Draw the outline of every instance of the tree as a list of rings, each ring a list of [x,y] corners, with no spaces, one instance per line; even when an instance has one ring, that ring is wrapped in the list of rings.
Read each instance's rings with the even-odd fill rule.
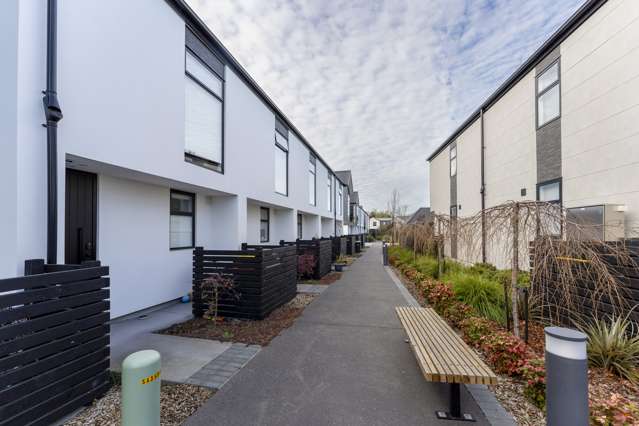
[[[390,215],[391,221],[391,242],[396,242],[399,223],[398,218],[406,214],[407,206],[405,205],[401,205],[401,198],[400,193],[397,189],[393,189],[390,200],[388,201],[388,205],[387,209]]]

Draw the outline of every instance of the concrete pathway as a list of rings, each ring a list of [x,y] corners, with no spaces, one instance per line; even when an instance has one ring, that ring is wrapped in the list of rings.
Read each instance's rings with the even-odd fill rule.
[[[292,327],[285,331],[268,346],[264,348],[215,395],[187,421],[186,425],[414,425],[436,424],[453,425],[457,422],[436,420],[434,411],[448,408],[448,385],[425,382],[394,312],[395,305],[407,305],[406,301],[381,264],[381,246],[373,245],[343,275],[340,281],[328,287],[305,311]],[[478,426],[488,422],[468,392],[462,389],[462,409],[476,417]]]

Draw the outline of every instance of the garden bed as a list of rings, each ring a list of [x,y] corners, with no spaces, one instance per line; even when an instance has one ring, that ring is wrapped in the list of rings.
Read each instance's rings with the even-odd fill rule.
[[[499,383],[493,390],[503,406],[511,412],[519,424],[543,424],[543,410],[536,407],[543,407],[545,398],[544,341],[543,326],[531,321],[529,329],[529,344],[525,343],[496,322],[482,317],[476,309],[461,301],[462,297],[454,291],[454,284],[449,284],[445,275],[444,282],[434,279],[430,271],[436,272],[431,261],[425,259],[419,264],[420,260],[401,253],[395,253],[390,259],[408,290],[413,294],[420,304],[433,306],[443,318],[459,331],[464,340],[479,353],[499,376]],[[619,377],[600,369],[591,368],[589,372],[589,389],[591,422],[595,424],[612,425],[639,424],[639,387]],[[523,334],[524,323],[521,328]]]
[[[162,383],[161,388],[161,426],[176,426],[180,425],[215,393],[213,389],[186,384],[176,384]],[[114,385],[103,397],[97,400],[93,404],[65,423],[64,426],[80,426],[89,425],[96,426],[119,425],[121,416],[120,406],[121,394],[121,385]]]
[[[263,320],[248,320],[225,318],[219,321],[203,318],[195,318],[185,322],[173,325],[159,333],[185,337],[198,338],[228,342],[252,344],[263,346],[267,345],[284,330],[291,326],[307,305],[311,303],[315,296],[310,294],[298,294],[294,299],[275,310]]]

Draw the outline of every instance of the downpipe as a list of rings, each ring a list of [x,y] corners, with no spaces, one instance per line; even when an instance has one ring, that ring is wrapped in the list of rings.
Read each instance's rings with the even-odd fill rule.
[[[57,244],[58,240],[57,229],[58,220],[57,215],[58,186],[57,181],[57,131],[58,123],[63,117],[57,94],[57,0],[47,0],[47,56],[46,75],[47,87],[43,94],[43,104],[46,123],[42,125],[47,129],[47,264],[57,264]]]

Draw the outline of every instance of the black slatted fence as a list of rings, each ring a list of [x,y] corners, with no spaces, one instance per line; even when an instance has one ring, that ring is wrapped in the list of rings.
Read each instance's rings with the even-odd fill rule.
[[[313,279],[320,279],[331,271],[333,246],[331,239],[326,239],[300,240],[296,240],[298,255],[302,255],[309,254],[314,256],[316,260],[313,272]]]
[[[227,294],[220,294],[218,305],[218,316],[251,319],[263,319],[275,309],[293,299],[297,291],[297,250],[294,245],[274,246],[244,246],[242,250],[235,251],[213,250],[206,250],[201,247],[195,247],[193,261],[193,315],[200,318],[209,309],[209,302],[202,297],[202,280],[215,272],[232,278],[240,298]]]
[[[594,285],[586,276],[587,260],[578,259],[570,255],[570,251],[565,242],[552,243],[565,245],[564,256],[558,261],[571,263],[576,278],[574,286],[570,290],[571,307],[566,306],[564,289],[559,289],[551,279],[538,283],[534,283],[536,295],[541,301],[542,306],[546,306],[546,314],[569,326],[574,326],[573,320],[584,318],[598,318],[602,319],[614,314],[619,315],[628,315],[635,324],[639,325],[639,267],[639,240],[628,240],[620,244],[625,244],[631,259],[630,264],[626,265],[620,264],[619,260],[611,256],[607,259],[611,274],[617,277],[617,281],[622,284],[618,291],[625,299],[626,303],[622,306],[613,305],[610,299],[605,295],[593,297]],[[534,255],[535,245],[531,243],[531,268],[535,267]],[[605,253],[605,247],[601,245],[601,254]],[[592,246],[595,248],[599,245],[594,241]]]
[[[101,396],[109,389],[109,330],[109,268],[96,262],[85,265],[45,265],[43,261],[26,261],[27,276],[0,280],[0,425],[50,424]]]
[[[344,256],[348,253],[346,251],[347,237],[344,236],[332,237],[332,256],[333,262],[340,256]]]

